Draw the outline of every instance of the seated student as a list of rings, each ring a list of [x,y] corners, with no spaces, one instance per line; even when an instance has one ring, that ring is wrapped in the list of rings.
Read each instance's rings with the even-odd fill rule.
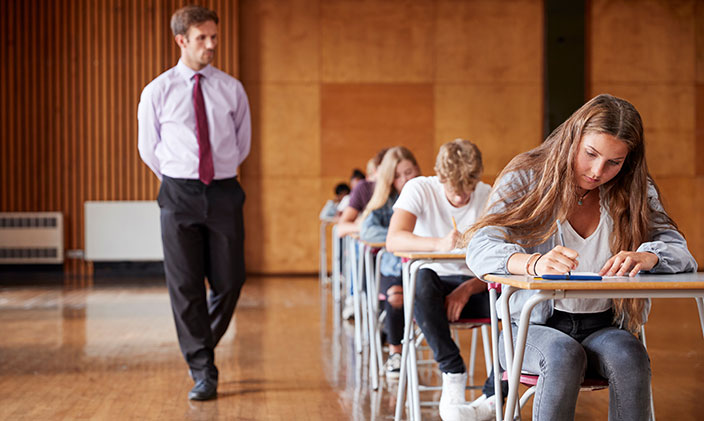
[[[374,190],[374,180],[376,168],[380,165],[384,155],[388,148],[382,148],[367,164],[367,178],[358,182],[349,195],[350,198],[348,206],[343,210],[336,227],[337,235],[341,238],[352,233],[358,233],[360,228],[360,222],[358,218],[364,210],[372,195]],[[353,287],[350,283],[350,293],[346,298],[342,313],[344,319],[350,320],[354,317],[353,292]]]
[[[361,239],[370,242],[385,242],[389,224],[393,210],[393,206],[407,181],[420,175],[420,170],[416,160],[411,151],[404,147],[400,146],[389,149],[386,153],[376,173],[376,182],[374,192],[364,212],[360,232]],[[380,265],[381,280],[379,290],[386,295],[385,308],[386,313],[385,322],[385,330],[389,347],[389,358],[386,364],[386,375],[389,380],[399,379],[404,321],[401,270],[401,259],[389,253],[385,253],[382,257]]]
[[[350,179],[350,191],[356,187],[360,182],[366,179],[365,175],[362,171],[358,169],[354,169],[352,175]],[[348,194],[343,197],[339,202],[337,206],[337,214],[339,215],[348,207],[349,203],[350,195],[348,190]]]
[[[367,178],[365,174],[360,169],[354,168],[352,174],[350,178],[350,185],[353,190],[359,183]],[[375,167],[372,167],[372,172],[374,171]],[[373,159],[372,162],[373,164]],[[369,162],[368,165],[369,167]]]
[[[384,155],[388,148],[382,148],[367,164],[367,178],[358,182],[352,189],[348,206],[343,210],[337,225],[337,231],[339,236],[343,236],[350,233],[354,233],[358,232],[360,227],[358,218],[364,210],[372,195],[374,190],[375,173],[382,160]]]
[[[458,229],[466,230],[476,221],[484,207],[490,191],[490,186],[480,181],[482,162],[480,150],[469,141],[458,139],[442,145],[437,156],[435,167],[436,176],[415,178],[407,183],[395,204],[385,247],[390,251],[450,251],[456,248],[461,235]],[[493,400],[485,397],[493,395],[493,381],[491,375],[485,385],[483,399],[471,405],[465,401],[465,389],[467,378],[465,366],[459,350],[452,338],[448,322],[464,318],[489,318],[489,298],[486,284],[475,277],[464,263],[438,263],[424,266],[418,273],[415,296],[414,315],[431,349],[442,373],[443,383],[439,409],[442,420],[464,420],[491,419],[494,414]]]
[[[634,276],[640,272],[675,272],[696,271],[697,265],[674,221],[665,213],[655,184],[647,169],[641,117],[631,103],[609,95],[599,95],[585,104],[561,125],[539,147],[516,156],[500,174],[489,201],[489,210],[468,233],[467,264],[475,274],[494,273],[540,275],[580,271],[597,272],[602,275]],[[533,406],[533,420],[574,420],[579,387],[586,373],[603,377],[609,381],[609,419],[628,420],[650,420],[650,367],[648,353],[634,334],[646,320],[651,303],[645,299],[557,299],[538,304],[532,313],[522,369],[539,375]],[[514,325],[524,303],[536,291],[522,290],[511,296],[512,321]],[[561,222],[564,245],[557,231],[556,220]],[[500,340],[500,357],[505,362],[503,344]]]
[[[338,216],[338,206],[344,198],[348,196],[350,192],[350,187],[345,183],[340,183],[336,185],[334,190],[335,194],[335,198],[328,200],[321,211],[320,215],[320,219],[330,219],[334,218]]]

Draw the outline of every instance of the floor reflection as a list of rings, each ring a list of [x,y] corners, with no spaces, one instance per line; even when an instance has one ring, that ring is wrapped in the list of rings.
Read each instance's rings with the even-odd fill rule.
[[[164,283],[140,285],[137,278],[127,285],[94,285],[84,288],[57,286],[28,287],[24,286],[0,287],[0,419],[127,419],[360,420],[388,420],[393,418],[397,388],[382,376],[378,391],[371,390],[368,370],[369,352],[354,353],[354,322],[340,320],[340,306],[331,299],[330,286],[321,288],[317,278],[252,277],[245,286],[233,322],[216,350],[216,362],[220,370],[219,398],[214,402],[190,403],[185,396],[192,385],[177,343],[168,296]],[[695,419],[704,409],[704,404],[698,397],[698,379],[704,376],[704,346],[693,300],[656,300],[647,328],[649,352],[651,356],[656,413],[660,419]],[[606,419],[608,391],[580,394],[576,419]],[[433,365],[420,365],[420,377],[425,384],[439,384],[438,372]],[[484,381],[483,355],[479,346],[474,383]],[[437,407],[423,407],[422,414],[425,419],[437,419]],[[467,361],[469,334],[459,337]],[[437,400],[440,392],[425,392],[422,400]]]

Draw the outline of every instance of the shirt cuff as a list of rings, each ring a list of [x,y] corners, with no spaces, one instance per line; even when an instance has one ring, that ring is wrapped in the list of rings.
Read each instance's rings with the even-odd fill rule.
[[[656,255],[658,261],[655,266],[646,272],[655,272],[659,265],[663,262],[663,258],[660,247],[658,247],[658,243],[663,243],[659,242],[648,242],[640,245],[636,251],[639,252],[648,252]]]

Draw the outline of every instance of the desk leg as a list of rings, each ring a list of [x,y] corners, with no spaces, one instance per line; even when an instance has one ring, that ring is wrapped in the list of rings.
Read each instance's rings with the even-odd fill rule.
[[[351,275],[350,278],[352,290],[354,310],[354,336],[355,350],[357,354],[361,354],[363,350],[362,347],[362,333],[361,329],[363,321],[361,311],[361,275],[358,270],[359,269],[358,260],[358,250],[356,241],[349,239],[349,263]]]
[[[501,299],[503,336],[506,361],[506,368],[507,378],[509,378],[509,385],[512,371],[513,355],[513,337],[510,313],[509,298],[518,290],[511,286],[503,286]],[[520,419],[520,408],[517,408],[513,417]],[[508,415],[508,405],[504,412]]]
[[[376,263],[374,277],[374,286],[372,299],[374,319],[373,320],[375,327],[374,331],[378,336],[375,337],[375,354],[377,361],[377,366],[381,369],[384,365],[382,350],[381,339],[378,333],[381,328],[378,321],[379,307],[379,301],[380,275],[381,277],[380,268],[382,255],[386,252],[383,248],[377,253],[376,259]]]
[[[415,334],[410,337],[409,360],[409,365],[407,369],[409,380],[409,386],[410,407],[412,411],[412,420],[417,421],[421,421],[419,387],[419,383],[417,365],[417,359],[415,343]],[[420,268],[425,262],[421,260],[411,263],[408,294],[410,294],[409,300],[411,309],[411,329],[412,331],[415,287],[417,283],[417,275]],[[404,297],[407,291],[404,288]]]
[[[319,271],[320,285],[322,286],[326,284],[328,279],[327,268],[327,261],[326,238],[326,232],[327,222],[323,221],[320,227],[320,266]]]
[[[340,263],[341,255],[340,244],[340,240],[337,234],[337,225],[333,226],[331,237],[333,254],[332,269],[333,297],[335,303],[339,303],[341,299],[341,270]]]
[[[368,344],[368,331],[366,327],[369,325],[367,320],[368,314],[366,310],[366,296],[364,278],[366,277],[365,254],[367,247],[360,241],[356,241],[357,253],[357,260],[358,268],[357,272],[358,276],[358,280],[357,289],[359,293],[359,311],[361,315],[361,324],[360,328],[362,337],[362,344]]]
[[[369,360],[369,369],[372,389],[377,391],[379,382],[379,371],[381,367],[377,366],[376,349],[376,345],[377,337],[375,327],[377,317],[375,308],[373,304],[373,299],[379,297],[374,286],[375,281],[373,277],[372,252],[372,247],[365,247],[365,254],[364,254],[366,273],[366,287],[367,291],[366,295],[367,315],[367,326],[369,341],[369,352],[368,356]]]
[[[494,371],[494,383],[496,402],[503,402],[500,371],[498,344],[498,319],[496,307],[497,293],[496,288],[491,285],[490,283],[489,290],[491,324],[491,340],[492,360]],[[496,421],[501,421],[501,406],[497,405],[496,416]]]
[[[341,240],[342,249],[341,250],[342,255],[341,260],[341,274],[343,278],[341,282],[341,299],[345,304],[348,297],[351,297],[352,291],[352,270],[350,266],[350,255],[351,251],[350,242],[351,238],[348,236],[344,236]]]
[[[409,363],[413,361],[413,367],[416,368],[415,359],[415,339],[413,333],[413,298],[416,292],[416,275],[419,267],[425,262],[414,260],[410,260],[403,263],[403,346],[401,352],[401,370],[398,381],[398,394],[396,397],[396,411],[394,415],[394,421],[400,421],[403,410],[403,405],[406,399],[404,395],[406,386],[406,381],[408,381],[408,395],[409,401],[408,418],[420,419],[420,403],[417,396],[411,392],[418,390],[418,372],[412,373],[410,371]]]
[[[524,305],[520,316],[518,334],[513,361],[509,375],[509,393],[506,406],[504,421],[511,421],[513,417],[508,414],[514,414],[517,402],[518,394],[518,389],[524,354],[528,328],[530,319],[530,315],[533,309],[539,302],[547,300],[554,297],[554,291],[540,291],[528,299]]]
[[[699,314],[700,322],[702,330],[703,336],[704,334],[704,298],[700,297],[696,297],[695,300],[696,300]]]
[[[409,284],[409,274],[411,261],[403,261],[402,275],[404,308],[404,334],[402,344],[402,354],[399,381],[397,393],[394,421],[400,421],[403,409],[403,405],[405,400],[406,372],[408,367],[407,360],[411,340],[412,320],[412,299],[409,304],[410,289]]]

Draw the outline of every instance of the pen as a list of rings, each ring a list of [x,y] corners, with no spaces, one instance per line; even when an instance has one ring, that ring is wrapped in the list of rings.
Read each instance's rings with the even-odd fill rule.
[[[552,275],[546,274],[541,276],[542,279],[549,280],[602,280],[601,276],[595,274],[593,275],[589,274],[583,275],[578,274],[576,275],[567,274],[561,275]]]
[[[560,243],[564,248],[565,244],[565,243],[562,229],[561,224],[559,219],[557,219],[556,222],[558,232]],[[570,275],[572,271],[568,271],[568,275]]]
[[[454,217],[454,216],[451,217],[453,225],[455,231],[457,231],[457,226],[456,221]]]

